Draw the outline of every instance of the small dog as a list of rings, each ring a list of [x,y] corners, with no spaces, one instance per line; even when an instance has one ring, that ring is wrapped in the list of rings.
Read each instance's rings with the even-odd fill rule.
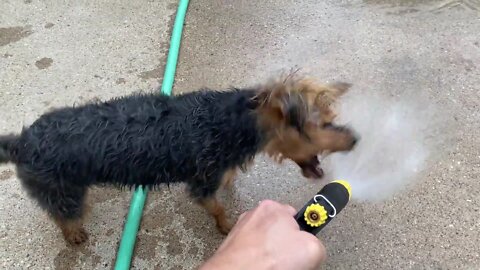
[[[67,242],[78,245],[88,238],[81,221],[85,211],[85,198],[89,185],[113,184],[123,187],[135,187],[140,185],[153,188],[161,184],[185,182],[192,197],[213,216],[220,231],[226,234],[231,229],[224,208],[215,195],[218,188],[232,183],[238,169],[244,170],[259,152],[265,152],[277,161],[287,158],[298,164],[304,176],[310,178],[321,178],[323,174],[317,156],[321,152],[350,151],[358,140],[350,129],[332,124],[335,117],[332,106],[336,99],[351,87],[348,83],[319,84],[308,78],[290,74],[253,88],[224,91],[200,91],[171,97],[160,94],[137,94],[114,99],[106,102],[96,102],[77,107],[61,108],[45,114],[18,135],[0,135],[0,163],[9,162],[16,164],[17,175],[26,191],[41,207],[47,211],[61,230]]]

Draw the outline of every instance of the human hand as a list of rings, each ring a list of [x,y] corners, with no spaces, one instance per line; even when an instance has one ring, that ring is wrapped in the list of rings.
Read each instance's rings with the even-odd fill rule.
[[[298,270],[317,269],[326,258],[325,246],[313,235],[306,232],[300,231],[298,225],[293,217],[296,213],[296,210],[290,206],[281,204],[270,200],[266,200],[261,202],[258,207],[241,215],[237,223],[212,258],[203,265],[199,270],[244,269],[254,269],[258,270],[267,269]]]

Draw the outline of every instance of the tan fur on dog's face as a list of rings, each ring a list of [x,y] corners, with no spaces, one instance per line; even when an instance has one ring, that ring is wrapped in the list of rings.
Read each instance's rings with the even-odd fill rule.
[[[351,85],[347,83],[337,83],[322,85],[309,78],[299,78],[294,75],[289,75],[279,80],[265,85],[256,98],[259,103],[257,110],[260,126],[266,130],[268,135],[267,144],[264,151],[278,161],[288,158],[297,163],[302,169],[304,176],[311,178],[319,178],[324,174],[319,167],[317,155],[326,152],[347,151],[352,149],[357,139],[351,130],[345,127],[336,126],[332,123],[336,116],[332,108],[337,99],[347,91]]]

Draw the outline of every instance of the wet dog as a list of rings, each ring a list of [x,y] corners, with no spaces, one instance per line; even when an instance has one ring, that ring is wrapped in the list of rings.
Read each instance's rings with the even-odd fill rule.
[[[252,88],[217,91],[204,90],[171,97],[160,94],[137,94],[114,99],[106,102],[95,102],[76,107],[61,108],[45,114],[18,135],[0,135],[0,162],[12,162],[16,165],[17,175],[26,191],[41,207],[47,211],[59,227],[67,241],[73,244],[80,244],[88,238],[82,224],[85,208],[85,198],[90,185],[111,184],[124,187],[135,187],[141,185],[153,188],[162,184],[184,182],[193,198],[213,216],[221,233],[228,233],[231,227],[222,204],[216,198],[216,192],[220,186],[231,184],[238,169],[245,169],[258,153],[264,152],[278,161],[289,159],[298,164],[304,176],[310,178],[320,178],[324,175],[316,155],[323,152],[348,151],[354,146],[357,137],[346,127],[333,125],[335,114],[331,106],[351,85],[344,83],[320,84],[309,78],[291,74]]]

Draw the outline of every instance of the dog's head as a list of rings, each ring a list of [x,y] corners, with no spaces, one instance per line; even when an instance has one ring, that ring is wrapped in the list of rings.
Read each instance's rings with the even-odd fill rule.
[[[333,121],[336,116],[333,106],[338,98],[346,92],[352,85],[338,82],[324,85],[316,83],[313,79],[302,77],[294,74],[290,74],[267,84],[261,87],[255,98],[258,103],[256,111],[259,120],[259,124],[267,134],[267,140],[265,152],[281,163],[284,158],[292,159],[302,170],[302,174],[308,178],[321,178],[323,173],[317,156],[322,153],[328,153],[340,151],[348,151],[353,148],[358,139],[348,127],[335,125]]]

